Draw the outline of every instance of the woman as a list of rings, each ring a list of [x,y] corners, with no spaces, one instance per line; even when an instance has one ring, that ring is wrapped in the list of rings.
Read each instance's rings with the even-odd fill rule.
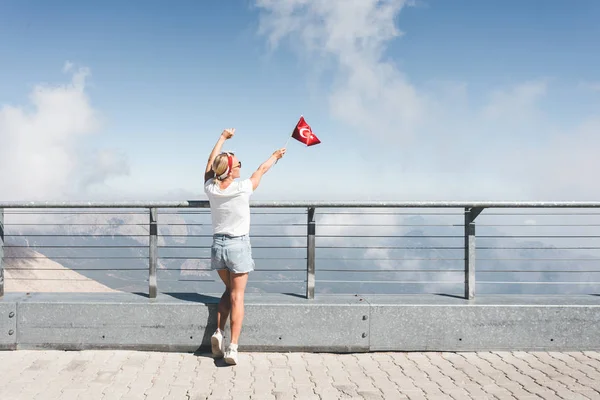
[[[213,231],[213,242],[211,250],[211,269],[216,269],[225,286],[225,291],[221,297],[218,307],[217,323],[218,328],[211,338],[211,346],[213,355],[218,358],[223,357],[228,364],[238,364],[237,350],[244,314],[244,295],[249,273],[254,270],[254,262],[252,258],[249,236],[250,218],[249,198],[259,185],[262,177],[285,153],[285,148],[275,151],[248,179],[236,181],[240,176],[241,163],[233,153],[221,153],[222,144],[234,135],[236,129],[225,129],[211,152],[206,166],[204,190],[210,202]],[[231,315],[231,342],[226,352],[223,352],[223,332],[229,315]]]

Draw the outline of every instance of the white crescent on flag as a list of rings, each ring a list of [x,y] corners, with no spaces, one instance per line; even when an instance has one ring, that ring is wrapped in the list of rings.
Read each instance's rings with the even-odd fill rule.
[[[299,132],[300,136],[306,139],[310,138],[311,134],[311,133],[310,129],[306,127],[303,127],[299,129]],[[308,135],[303,132],[307,131],[308,133]]]

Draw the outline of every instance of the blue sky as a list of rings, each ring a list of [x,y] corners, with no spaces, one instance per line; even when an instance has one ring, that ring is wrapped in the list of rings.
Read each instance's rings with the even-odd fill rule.
[[[238,153],[244,165],[242,177],[247,177],[277,148],[283,146],[301,113],[323,143],[307,148],[291,140],[286,156],[268,173],[254,198],[266,200],[591,200],[600,195],[594,175],[600,165],[595,149],[600,142],[600,24],[599,1],[406,1],[280,0],[97,2],[32,0],[0,2],[0,200],[117,200],[202,199],[202,173],[208,154],[223,128],[236,127],[236,136],[225,147]]]

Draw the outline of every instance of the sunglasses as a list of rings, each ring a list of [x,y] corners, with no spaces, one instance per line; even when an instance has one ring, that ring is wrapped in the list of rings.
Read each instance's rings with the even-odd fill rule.
[[[232,166],[232,168],[241,168],[242,166],[241,160],[240,162],[238,159],[238,165]],[[226,154],[230,154],[229,155],[233,156],[236,154],[232,152],[226,152]]]

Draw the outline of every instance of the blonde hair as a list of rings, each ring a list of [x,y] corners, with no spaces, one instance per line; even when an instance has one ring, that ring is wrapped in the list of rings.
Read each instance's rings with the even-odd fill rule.
[[[228,167],[228,153],[222,153],[218,155],[217,155],[214,160],[212,165],[212,169],[214,173],[214,181],[218,181],[222,180],[218,177],[225,173]]]

